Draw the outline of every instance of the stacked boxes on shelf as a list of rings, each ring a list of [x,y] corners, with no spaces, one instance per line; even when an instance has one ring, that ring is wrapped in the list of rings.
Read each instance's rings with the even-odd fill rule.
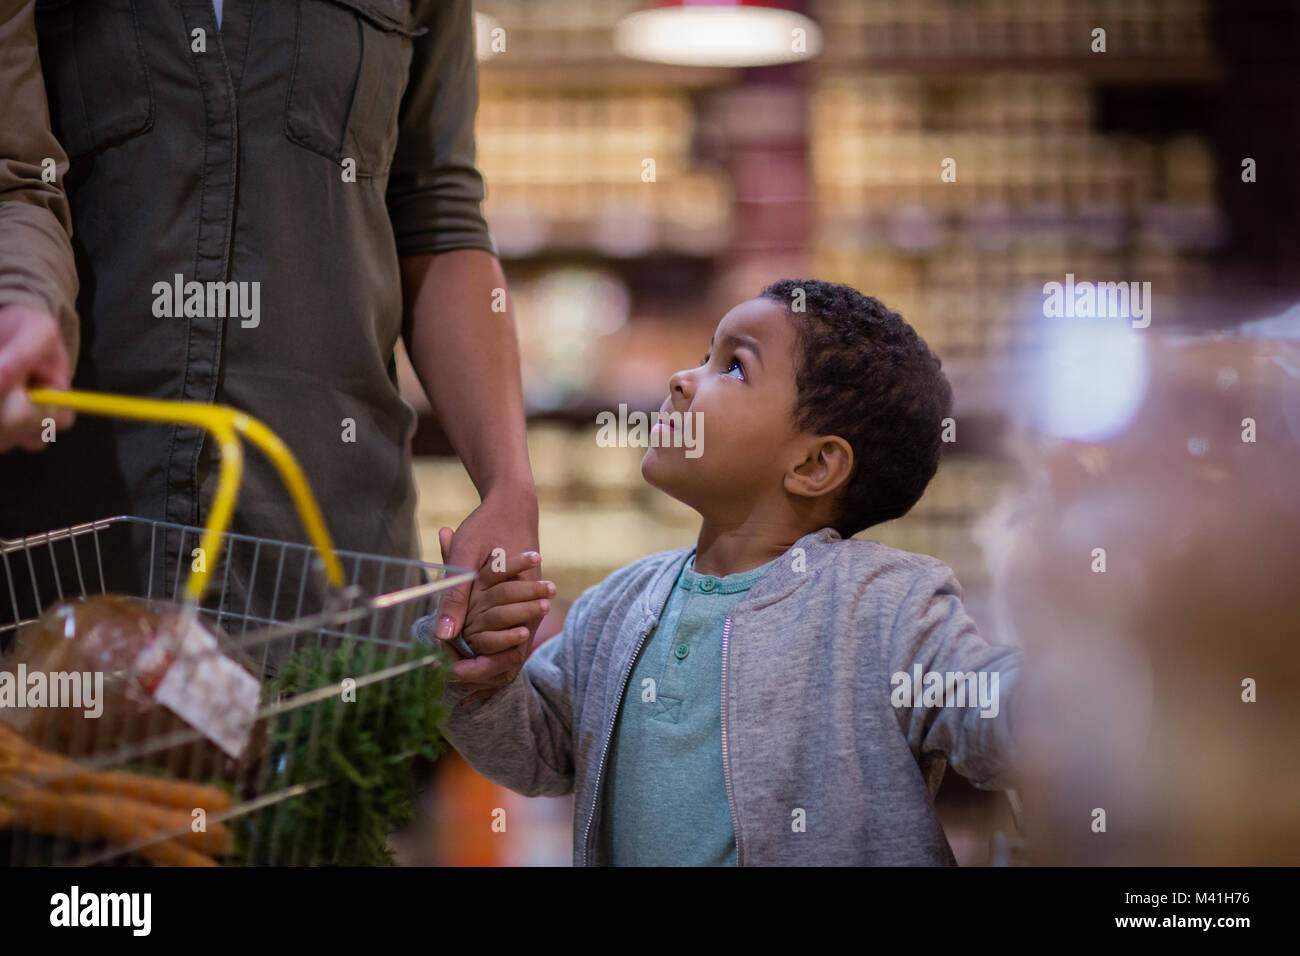
[[[837,76],[821,80],[812,94],[810,145],[817,216],[816,271],[859,286],[905,314],[945,359],[981,359],[1013,348],[1037,346],[1042,328],[1042,284],[1072,274],[1077,281],[1150,281],[1169,302],[1194,288],[1201,271],[1200,255],[1218,240],[1221,215],[1214,198],[1214,164],[1206,143],[1194,134],[1157,142],[1093,131],[1089,83],[1074,76],[1005,74],[968,78]]]
[[[814,0],[809,9],[826,34],[826,58],[865,62],[904,57],[966,57],[990,59],[1051,56],[1077,56],[1092,53],[1094,29],[1106,29],[1107,52],[1150,58],[1194,58],[1206,55],[1209,45],[1207,26],[1208,0],[906,0]]]
[[[707,254],[717,251],[730,236],[730,185],[723,171],[691,158],[694,114],[686,93],[673,89],[600,90],[586,87],[545,90],[495,85],[485,87],[480,103],[477,131],[480,165],[489,186],[485,209],[502,255],[521,257],[540,251],[594,251],[623,258],[666,250],[689,254]]]

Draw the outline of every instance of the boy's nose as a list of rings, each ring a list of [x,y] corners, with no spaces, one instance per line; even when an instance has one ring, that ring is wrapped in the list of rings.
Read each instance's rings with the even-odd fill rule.
[[[689,400],[693,393],[693,385],[694,379],[690,372],[686,370],[682,370],[675,373],[669,378],[670,398],[676,393],[680,394],[684,399]]]

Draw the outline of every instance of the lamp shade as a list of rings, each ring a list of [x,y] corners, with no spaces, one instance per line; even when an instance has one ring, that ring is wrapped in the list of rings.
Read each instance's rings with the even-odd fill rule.
[[[614,45],[618,53],[643,60],[685,66],[748,67],[801,61],[816,56],[821,50],[821,32],[815,22],[782,0],[664,0],[651,8],[627,14],[615,24]]]

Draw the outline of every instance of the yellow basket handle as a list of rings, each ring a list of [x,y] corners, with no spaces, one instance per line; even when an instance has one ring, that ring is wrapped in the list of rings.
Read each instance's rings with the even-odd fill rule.
[[[243,449],[237,436],[242,436],[260,447],[277,469],[296,506],[303,525],[324,562],[327,579],[336,588],[345,584],[343,570],[313,493],[293,455],[277,435],[261,422],[233,407],[195,402],[136,398],[89,391],[34,388],[26,392],[33,404],[60,406],[95,415],[195,426],[205,428],[217,441],[221,459],[218,486],[200,546],[211,559],[202,563],[202,570],[192,570],[185,585],[186,598],[197,602],[206,588],[211,568],[218,563],[224,534],[233,512],[242,475]]]

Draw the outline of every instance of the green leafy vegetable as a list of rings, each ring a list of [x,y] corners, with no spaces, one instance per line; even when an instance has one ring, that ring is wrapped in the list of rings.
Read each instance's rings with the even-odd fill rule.
[[[394,653],[371,643],[350,641],[335,649],[303,647],[290,654],[268,686],[272,701],[352,680],[359,683],[374,671],[435,655],[439,662],[337,693],[323,700],[278,715],[268,729],[269,770],[259,791],[266,792],[295,785],[324,783],[304,793],[249,815],[238,829],[242,861],[259,864],[369,866],[394,864],[386,837],[413,814],[415,756],[435,760],[446,748],[439,728],[446,712],[441,700],[447,653],[441,646]]]

